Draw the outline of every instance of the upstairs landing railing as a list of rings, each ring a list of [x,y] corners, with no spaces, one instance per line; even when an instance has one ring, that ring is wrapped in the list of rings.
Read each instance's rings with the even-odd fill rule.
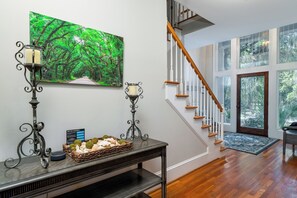
[[[175,27],[178,27],[178,24],[182,22],[192,18],[199,15],[197,15],[197,14],[185,6],[174,0],[167,0],[167,14],[169,22]]]
[[[196,109],[194,119],[203,119],[203,124],[202,128],[209,128],[209,136],[215,136],[217,140],[223,140],[224,132],[223,133],[224,115],[223,108],[213,92],[199,70],[179,38],[178,37],[170,23],[168,21],[167,26],[169,41],[168,71],[167,73],[168,79],[165,83],[174,83],[178,84],[178,91],[177,95],[187,97],[188,99],[186,108],[191,108]]]

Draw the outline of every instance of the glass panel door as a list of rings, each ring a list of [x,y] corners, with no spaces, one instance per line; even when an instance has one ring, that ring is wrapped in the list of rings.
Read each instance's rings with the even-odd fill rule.
[[[268,109],[268,72],[262,72],[260,73],[244,74],[238,75],[237,80],[237,85],[238,89],[237,96],[237,131],[239,132],[259,135],[266,136],[268,135],[267,131],[268,127],[267,121]]]

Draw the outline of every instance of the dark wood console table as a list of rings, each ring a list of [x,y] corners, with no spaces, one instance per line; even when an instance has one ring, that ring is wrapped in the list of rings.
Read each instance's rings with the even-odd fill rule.
[[[167,143],[151,139],[146,141],[136,140],[133,143],[133,149],[129,151],[112,155],[99,159],[78,163],[67,156],[66,160],[51,162],[47,169],[42,168],[38,157],[32,157],[24,158],[19,166],[14,169],[6,169],[2,161],[0,164],[0,198],[13,197],[31,197],[41,195],[99,176],[119,169],[137,164],[137,168],[85,187],[80,188],[74,191],[61,195],[61,197],[74,197],[82,194],[89,198],[94,197],[139,197],[148,197],[143,192],[154,186],[161,184],[162,192],[162,197],[166,198],[166,149]],[[158,157],[161,157],[161,177],[158,176],[142,168],[142,162]]]

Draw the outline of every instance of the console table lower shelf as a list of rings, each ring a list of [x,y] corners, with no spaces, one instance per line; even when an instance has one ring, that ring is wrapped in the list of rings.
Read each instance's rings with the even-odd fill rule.
[[[78,163],[68,156],[63,161],[52,161],[47,169],[41,168],[38,156],[23,158],[22,163],[16,168],[12,169],[8,169],[4,166],[4,162],[0,162],[0,198],[20,198],[35,197],[50,198],[54,196],[65,197],[78,198],[86,197],[91,198],[95,197],[106,198],[114,198],[137,197],[135,198],[148,197],[143,192],[157,185],[161,184],[162,198],[166,198],[166,183],[167,179],[166,166],[166,151],[167,143],[148,138],[150,139],[144,141],[137,139],[133,141],[133,146],[131,150],[118,153],[107,156],[101,158]],[[111,172],[134,166],[134,168],[136,164],[137,168],[112,177],[93,184],[88,185],[70,192],[63,192],[63,189],[104,175]],[[144,162],[155,158],[161,158],[161,172],[160,176],[154,174],[142,168]],[[59,190],[58,194],[54,193]]]
[[[135,169],[116,176],[82,188],[63,194],[57,198],[82,198],[80,197],[97,198],[100,194],[100,197],[105,198],[111,198],[115,197],[122,198],[127,198],[132,196],[139,197],[150,197],[142,192],[161,183],[162,179],[154,174],[144,169],[139,169]]]

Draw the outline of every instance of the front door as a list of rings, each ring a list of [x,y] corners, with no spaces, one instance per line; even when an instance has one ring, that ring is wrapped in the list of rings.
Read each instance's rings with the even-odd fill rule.
[[[237,75],[237,132],[264,136],[268,136],[268,72],[261,72],[257,73],[242,74]]]

